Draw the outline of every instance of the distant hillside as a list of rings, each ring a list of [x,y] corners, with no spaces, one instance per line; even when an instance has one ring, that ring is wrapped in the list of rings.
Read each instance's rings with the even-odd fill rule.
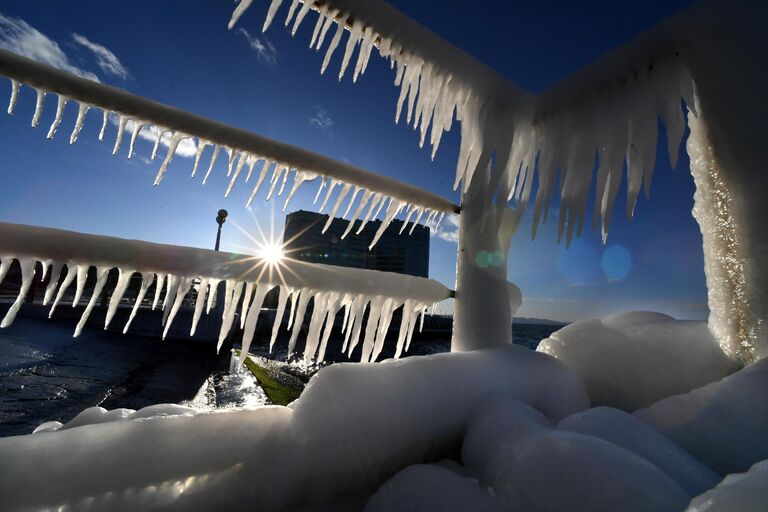
[[[536,318],[520,317],[515,317],[513,320],[514,323],[521,324],[551,325],[554,326],[564,326],[568,324],[561,322],[555,321],[547,319]]]

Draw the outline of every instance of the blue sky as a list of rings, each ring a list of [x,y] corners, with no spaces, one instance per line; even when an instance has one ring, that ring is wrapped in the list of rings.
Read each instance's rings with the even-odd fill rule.
[[[340,85],[334,72],[318,74],[323,55],[307,49],[315,15],[305,22],[294,39],[278,22],[264,35],[260,30],[268,0],[257,0],[232,33],[225,29],[233,7],[230,2],[137,1],[108,3],[84,0],[66,5],[34,1],[9,3],[0,8],[0,44],[162,102],[331,156],[459,200],[451,188],[458,149],[458,129],[446,134],[434,162],[409,127],[393,124],[397,92],[389,66],[374,54],[365,76],[353,85],[348,75]],[[225,225],[222,250],[253,252],[253,244],[234,226],[255,234],[257,224],[280,235],[283,223],[282,202],[266,202],[260,193],[249,212],[243,207],[251,187],[236,187],[228,199],[222,197],[227,184],[225,160],[220,160],[206,186],[189,178],[193,159],[177,156],[159,188],[151,185],[160,161],[149,162],[152,142],[139,140],[136,157],[128,161],[126,140],[118,158],[111,155],[116,129],[111,124],[103,143],[97,141],[101,115],[91,111],[76,145],[67,144],[77,108],[69,104],[58,135],[51,141],[44,139],[55,111],[55,97],[48,97],[39,128],[29,127],[34,107],[34,91],[23,89],[14,115],[0,117],[0,146],[3,155],[0,220],[199,247],[213,246],[216,210],[227,207],[231,220]],[[641,198],[631,222],[622,215],[624,199],[620,196],[606,247],[590,229],[569,250],[555,242],[555,223],[547,223],[535,241],[530,241],[530,212],[512,241],[508,278],[520,286],[525,300],[518,314],[570,321],[624,309],[654,309],[683,318],[706,317],[706,295],[700,233],[691,215],[694,188],[684,151],[675,172],[669,167],[663,133],[650,201]],[[539,92],[688,3],[679,1],[625,2],[594,1],[585,6],[569,2],[409,2],[400,0],[391,3],[531,92]],[[449,219],[431,241],[430,276],[450,286],[455,282],[455,232]],[[310,209],[316,186],[306,185],[289,207]],[[6,80],[0,95],[11,91]]]

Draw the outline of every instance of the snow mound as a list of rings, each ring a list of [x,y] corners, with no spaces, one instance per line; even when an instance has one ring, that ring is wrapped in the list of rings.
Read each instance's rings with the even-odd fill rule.
[[[158,404],[145,407],[137,411],[132,409],[122,408],[110,410],[100,407],[93,407],[85,409],[68,422],[64,424],[57,421],[51,421],[43,423],[36,428],[32,433],[46,432],[69,429],[84,426],[105,423],[130,419],[143,419],[159,417],[185,415],[195,414],[197,411],[191,408],[175,404]]]
[[[768,510],[768,461],[764,461],[753,466],[747,473],[728,475],[717,487],[694,499],[685,512],[752,512]]]
[[[476,405],[483,396],[496,391],[527,403],[555,422],[589,406],[585,390],[579,378],[557,359],[512,344],[494,349],[462,353],[446,353],[371,364],[335,364],[315,374],[300,398],[287,407],[272,407],[168,416],[152,412],[153,417],[101,423],[37,435],[0,438],[0,494],[7,509],[63,508],[125,510],[173,508],[181,510],[238,509],[245,503],[255,510],[268,511],[307,506],[327,506],[345,496],[370,496],[383,482],[410,465],[437,460],[453,455],[460,446]],[[270,478],[256,478],[267,466]],[[108,413],[88,413],[98,418]]]
[[[619,410],[606,407],[599,407],[571,415],[560,422],[557,429],[589,435],[602,439],[637,454],[655,465],[678,483],[681,487],[694,496],[698,495],[714,487],[722,477],[696,459],[645,422],[630,414]]]
[[[417,512],[426,511],[461,512],[470,510],[480,512],[501,512],[507,510],[501,503],[475,482],[441,466],[433,465],[413,465],[401,471],[381,486],[368,502],[364,512]]]
[[[592,319],[575,322],[554,333],[540,344],[537,350],[551,355],[563,361],[583,379],[589,393],[592,405],[606,405],[628,411],[647,406],[665,397],[686,392],[723,378],[739,366],[724,354],[704,322],[677,320],[664,314],[649,312],[626,312],[612,315],[602,319]]]
[[[545,418],[526,404],[504,397],[482,404],[469,427],[462,450],[462,458],[467,468],[480,476],[481,485],[490,485],[500,501],[515,510],[558,511],[614,511],[621,510],[644,511],[680,511],[687,505],[691,496],[669,477],[655,466],[632,452],[592,436],[560,431],[551,428]]]
[[[744,471],[757,462],[768,459],[768,401],[765,396],[768,389],[768,358],[751,365],[724,379],[682,395],[667,398],[635,413],[641,419],[646,421],[714,470],[724,475]]]

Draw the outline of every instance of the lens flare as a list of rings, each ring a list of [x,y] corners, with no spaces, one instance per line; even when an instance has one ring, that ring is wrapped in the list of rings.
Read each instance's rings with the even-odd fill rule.
[[[258,252],[258,256],[262,258],[268,262],[268,263],[275,264],[281,261],[284,255],[283,249],[281,244],[272,241],[266,243],[260,248]]]

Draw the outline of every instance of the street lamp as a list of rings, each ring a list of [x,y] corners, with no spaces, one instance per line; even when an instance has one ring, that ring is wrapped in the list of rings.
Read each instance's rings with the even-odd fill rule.
[[[228,213],[225,209],[220,209],[216,218],[216,221],[218,225],[216,240],[215,245],[215,251],[219,251],[220,243],[221,232],[222,226],[226,220]]]

